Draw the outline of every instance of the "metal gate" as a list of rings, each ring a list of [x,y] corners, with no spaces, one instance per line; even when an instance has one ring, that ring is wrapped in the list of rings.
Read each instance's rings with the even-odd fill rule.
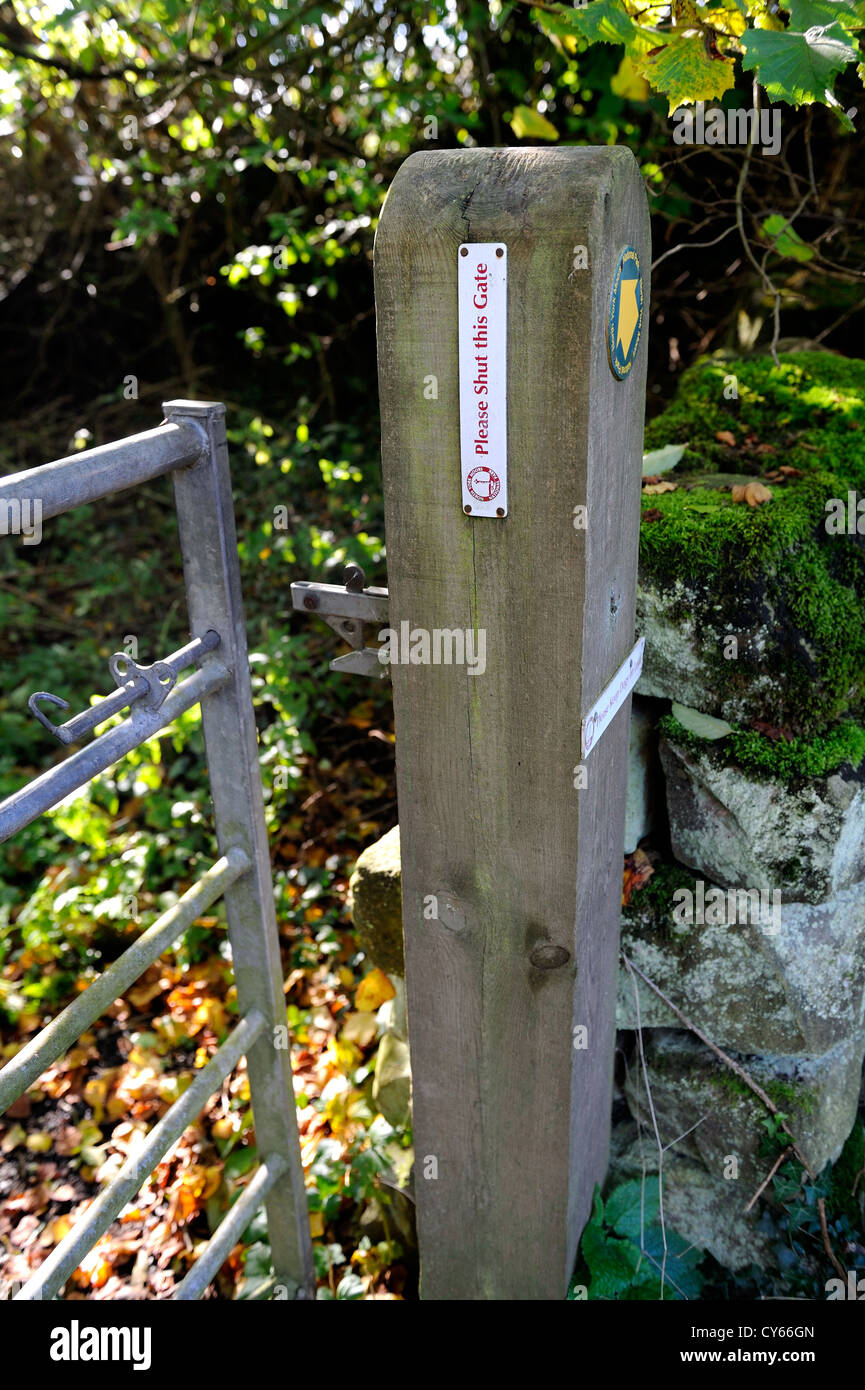
[[[233,1204],[174,1296],[182,1301],[200,1297],[264,1200],[275,1279],[294,1298],[314,1297],[313,1263],[288,1048],[282,1047],[286,1016],[243,613],[223,404],[172,400],[164,406],[165,420],[158,428],[0,479],[0,509],[46,519],[170,472],[173,480],[192,641],[165,659],[143,668],[128,658],[111,659],[117,689],[102,702],[54,728],[39,702],[66,703],[44,691],[29,700],[33,712],[65,745],[78,741],[111,715],[129,708],[128,717],[0,803],[0,843],[200,702],[220,859],[73,1003],[22,1048],[0,1072],[0,1114],[98,1018],[217,899],[224,896],[241,1021],[74,1227],[15,1297],[26,1300],[51,1299],[245,1054],[261,1165],[239,1199]],[[196,669],[178,682],[179,673],[190,666]]]

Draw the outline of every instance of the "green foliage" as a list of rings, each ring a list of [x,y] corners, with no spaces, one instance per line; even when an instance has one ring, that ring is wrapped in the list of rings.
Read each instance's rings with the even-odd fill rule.
[[[742,82],[742,74],[755,70],[770,99],[797,106],[818,102],[838,109],[842,127],[853,129],[833,93],[836,77],[861,56],[857,36],[865,24],[865,6],[858,0],[788,0],[786,17],[763,0],[721,0],[701,5],[685,0],[645,5],[641,0],[593,0],[575,8],[555,4],[532,12],[538,25],[556,45],[575,53],[594,43],[620,45],[636,73],[667,98],[671,113],[681,105],[718,98]]]
[[[837,74],[860,56],[858,46],[849,40],[847,33],[840,23],[822,26],[815,26],[802,33],[789,29],[783,32],[754,30],[743,37],[744,56],[742,60],[743,69],[756,71],[771,100],[788,102],[796,106],[820,101],[834,106],[832,90]]]
[[[698,1268],[703,1252],[692,1247],[661,1222],[658,1180],[653,1174],[642,1183],[637,1180],[626,1182],[612,1190],[605,1203],[596,1188],[592,1217],[582,1232],[580,1255],[568,1295],[569,1300],[583,1297],[578,1289],[587,1287],[588,1300],[680,1300],[700,1297],[702,1281]]]
[[[814,251],[812,247],[807,245],[793,228],[787,219],[780,215],[774,214],[764,220],[761,230],[764,236],[772,242],[773,249],[781,256],[785,256],[802,263],[813,259]]]

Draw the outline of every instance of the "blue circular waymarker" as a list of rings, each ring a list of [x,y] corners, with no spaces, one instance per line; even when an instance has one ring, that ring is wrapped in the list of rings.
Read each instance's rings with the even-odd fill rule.
[[[643,307],[642,280],[638,252],[631,246],[627,246],[620,255],[614,272],[610,298],[607,339],[610,364],[617,378],[622,379],[628,375],[635,358],[641,334]]]

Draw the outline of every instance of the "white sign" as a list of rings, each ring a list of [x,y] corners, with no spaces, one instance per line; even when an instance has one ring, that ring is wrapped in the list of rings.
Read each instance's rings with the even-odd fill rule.
[[[642,668],[645,638],[640,638],[633,649],[583,720],[581,727],[581,757],[585,758],[598,741],[633,688],[639,678]]]
[[[462,244],[458,250],[459,376],[462,489],[462,509],[469,515],[501,518],[507,515],[507,250],[503,243]]]

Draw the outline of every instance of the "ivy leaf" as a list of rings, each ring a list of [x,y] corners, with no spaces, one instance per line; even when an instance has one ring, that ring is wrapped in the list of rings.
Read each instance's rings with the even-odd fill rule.
[[[532,138],[553,141],[558,140],[558,133],[554,125],[535,109],[530,107],[520,105],[515,108],[510,123],[511,127],[518,139],[529,137]]]
[[[659,1198],[657,1178],[650,1177],[645,1184],[645,1193],[642,1181],[638,1179],[625,1182],[613,1190],[608,1199],[605,1213],[606,1221],[611,1224],[619,1235],[629,1238],[638,1244],[648,1228],[659,1219]]]
[[[815,254],[813,248],[805,242],[782,215],[774,214],[764,220],[761,229],[762,234],[769,240],[774,242],[774,250],[779,254],[803,262],[811,260]]]
[[[857,57],[857,52],[839,23],[826,26],[814,26],[805,33],[758,31],[750,31],[741,39],[745,52],[742,61],[744,70],[759,69],[759,79],[771,100],[785,101],[797,105],[828,101],[837,74]]]
[[[650,53],[642,62],[643,71],[653,87],[668,97],[670,115],[680,106],[715,97],[720,97],[734,86],[734,61],[730,59],[713,59],[708,56],[701,33],[689,32],[673,36],[660,50]]]
[[[604,1300],[615,1299],[627,1290],[640,1263],[640,1252],[630,1240],[621,1239],[606,1230],[596,1205],[595,1213],[583,1231],[580,1248],[591,1275],[590,1298]]]

